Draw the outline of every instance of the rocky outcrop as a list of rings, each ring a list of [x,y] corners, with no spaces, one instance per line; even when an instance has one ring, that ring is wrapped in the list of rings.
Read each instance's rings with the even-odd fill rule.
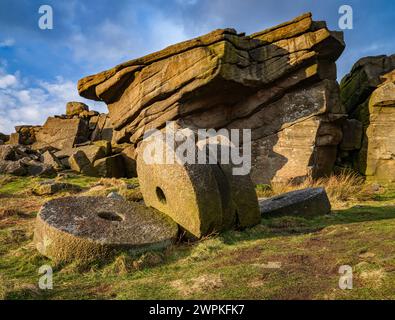
[[[0,174],[11,174],[21,176],[27,175],[38,176],[51,176],[55,174],[55,170],[53,166],[42,162],[40,153],[33,150],[26,146],[16,145],[0,145]]]
[[[84,142],[88,140],[88,125],[86,121],[82,119],[78,118],[74,119],[65,119],[53,117],[49,117],[43,127],[36,135],[37,143],[40,147],[43,146],[49,146],[60,150],[67,148],[72,148],[76,144]]]
[[[336,158],[337,146],[342,140],[339,119],[343,118],[345,112],[339,100],[339,90],[336,81],[336,60],[344,49],[342,33],[329,31],[325,23],[312,21],[311,14],[306,14],[289,22],[248,36],[238,33],[233,29],[220,29],[198,38],[177,44],[144,57],[129,61],[101,73],[81,79],[78,84],[79,94],[88,99],[101,100],[107,103],[113,128],[113,142],[120,143],[126,142],[137,148],[145,131],[154,128],[161,128],[169,121],[174,121],[182,127],[197,128],[252,129],[252,146],[253,160],[252,177],[255,183],[266,183],[277,180],[303,179],[308,176],[316,177],[330,173]]]
[[[349,113],[349,119],[343,128],[346,139],[340,145],[339,161],[340,165],[354,168],[370,179],[381,181],[395,181],[395,130],[395,55],[389,56],[366,57],[360,60],[354,65],[351,71],[341,82],[341,98]]]

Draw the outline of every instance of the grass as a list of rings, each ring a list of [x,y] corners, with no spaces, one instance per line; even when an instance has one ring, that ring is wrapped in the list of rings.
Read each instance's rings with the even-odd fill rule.
[[[333,212],[329,215],[312,218],[292,217],[263,218],[261,224],[247,230],[230,231],[208,237],[196,243],[180,243],[160,252],[153,252],[134,257],[122,251],[111,260],[89,265],[82,265],[77,262],[66,265],[55,265],[36,251],[32,242],[35,215],[41,204],[48,199],[34,196],[27,191],[38,180],[30,178],[18,178],[0,177],[0,207],[18,207],[25,215],[14,214],[0,219],[0,298],[7,299],[395,299],[395,185],[381,186],[378,190],[352,177],[332,177],[328,180],[305,184],[310,186],[325,185],[331,198],[335,203]],[[113,182],[75,176],[64,179],[81,186],[87,189],[96,185],[121,189],[119,180]],[[53,265],[54,271],[53,290],[38,290],[39,267],[45,264]],[[353,290],[339,290],[339,268],[343,265],[350,265],[353,269]],[[281,192],[280,186],[272,186],[263,191],[258,187],[258,194],[267,196]],[[286,186],[287,191],[302,186]],[[127,180],[130,185],[136,182]]]

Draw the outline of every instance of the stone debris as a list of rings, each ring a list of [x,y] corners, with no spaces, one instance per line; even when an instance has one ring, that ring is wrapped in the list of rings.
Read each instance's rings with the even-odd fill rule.
[[[83,262],[87,262],[98,259],[107,258],[117,250],[127,250],[134,253],[140,253],[148,250],[166,248],[176,239],[178,232],[177,224],[167,217],[156,210],[138,203],[116,200],[104,197],[66,197],[49,201],[41,209],[37,217],[34,235],[34,241],[39,252],[57,262],[70,262],[76,260]]]
[[[327,214],[331,211],[331,206],[325,190],[324,188],[306,188],[308,189],[298,190],[286,193],[267,199],[259,199],[259,206],[262,217],[293,216],[303,216],[308,217]]]

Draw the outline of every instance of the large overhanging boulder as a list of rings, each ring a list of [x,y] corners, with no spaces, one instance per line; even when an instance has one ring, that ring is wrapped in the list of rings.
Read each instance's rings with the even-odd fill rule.
[[[247,36],[232,29],[216,30],[204,36],[180,43],[138,59],[126,62],[106,71],[81,79],[78,84],[79,93],[82,97],[106,102],[114,128],[113,139],[118,143],[129,142],[137,147],[145,132],[150,129],[163,127],[167,121],[176,121],[181,127],[206,128],[252,128],[254,163],[251,176],[255,182],[265,183],[275,180],[286,180],[305,177],[309,175],[318,176],[331,172],[336,156],[336,147],[341,139],[338,121],[345,113],[339,100],[335,61],[344,50],[343,33],[328,31],[325,22],[315,22],[309,13],[275,27]],[[300,128],[309,127],[300,134]]]

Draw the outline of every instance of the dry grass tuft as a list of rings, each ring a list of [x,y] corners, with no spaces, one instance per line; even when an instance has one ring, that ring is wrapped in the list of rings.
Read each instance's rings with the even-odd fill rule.
[[[296,190],[315,187],[324,187],[327,193],[332,205],[340,207],[349,201],[364,201],[371,200],[376,192],[370,183],[365,182],[364,178],[354,172],[344,171],[340,173],[326,178],[322,178],[314,180],[310,178],[299,184],[291,183],[293,182],[285,183],[274,183],[271,185],[257,185],[257,193],[258,197],[271,197],[280,194]]]

